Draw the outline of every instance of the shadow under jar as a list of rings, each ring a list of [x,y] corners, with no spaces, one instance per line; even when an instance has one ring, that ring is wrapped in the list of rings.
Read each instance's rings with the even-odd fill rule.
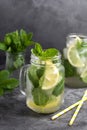
[[[42,60],[38,57],[32,54],[31,57],[31,64],[25,66],[21,68],[20,75],[20,88],[22,93],[26,95],[26,105],[32,110],[38,113],[44,113],[44,114],[48,113],[52,113],[58,110],[63,102],[64,88],[64,68],[62,64],[61,63],[61,55],[53,57],[52,60],[50,57],[49,60]]]

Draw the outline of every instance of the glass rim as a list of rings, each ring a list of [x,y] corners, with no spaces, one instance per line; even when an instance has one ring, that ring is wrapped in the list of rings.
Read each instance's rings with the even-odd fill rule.
[[[84,38],[87,38],[87,35],[86,34],[78,33],[71,33],[67,35],[66,38],[66,39],[71,38],[73,38],[77,36]]]

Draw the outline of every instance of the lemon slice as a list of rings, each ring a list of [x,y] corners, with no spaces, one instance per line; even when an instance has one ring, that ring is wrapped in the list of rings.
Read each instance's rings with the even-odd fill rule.
[[[35,104],[33,100],[27,100],[26,104],[27,104],[28,107],[35,111],[39,113],[51,113],[57,111],[60,106],[62,102],[62,95],[63,93],[57,97],[53,96],[51,96],[51,98],[48,103],[44,106],[40,106]]]
[[[75,45],[74,46],[73,44],[69,46],[67,53],[67,57],[71,65],[75,67],[83,67],[84,65],[84,64],[80,57]]]
[[[55,84],[56,86],[60,78],[59,71],[57,67],[50,61],[46,61],[46,65],[44,75],[42,84],[42,88],[43,90],[47,90],[55,87]]]
[[[87,66],[83,71],[80,77],[82,78],[83,82],[87,83]]]

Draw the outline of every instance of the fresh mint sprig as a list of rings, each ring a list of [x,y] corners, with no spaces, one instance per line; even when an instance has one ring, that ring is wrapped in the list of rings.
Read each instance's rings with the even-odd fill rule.
[[[17,30],[13,32],[5,34],[4,39],[1,43],[0,41],[0,49],[7,52],[15,53],[22,52],[29,46],[35,43],[34,42],[32,39],[33,35],[30,31],[30,33],[27,33],[26,31],[22,29],[19,31]]]
[[[8,71],[6,70],[1,70],[0,73],[0,95],[4,95],[6,92],[11,91],[18,86],[19,82],[17,79],[13,78],[9,78],[10,75]]]
[[[45,49],[45,51],[39,43],[36,43],[35,46],[36,47],[31,50],[32,54],[33,54],[43,60],[45,60],[55,57],[53,56],[57,56],[59,53],[59,51],[57,49],[53,48]]]
[[[11,61],[6,63],[7,66],[6,67],[9,71],[11,73],[15,70],[19,68],[23,65],[24,65],[25,61],[24,53],[27,47],[33,45],[35,43],[32,39],[33,35],[30,31],[30,33],[28,33],[24,30],[22,29],[19,31],[17,30],[13,32],[7,33],[6,33],[2,42],[0,42],[0,50],[2,50],[9,53],[9,57],[8,55],[9,58],[6,57],[6,62],[8,58],[8,61],[10,60]]]

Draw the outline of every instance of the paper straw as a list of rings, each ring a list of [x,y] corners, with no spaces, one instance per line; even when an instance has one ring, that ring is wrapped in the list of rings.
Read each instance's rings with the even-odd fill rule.
[[[79,104],[81,100],[79,100],[79,101],[74,104],[73,104],[67,108],[60,112],[51,117],[52,121],[53,120],[64,114],[72,109],[78,105],[79,105]],[[84,100],[85,102],[87,99],[87,97],[85,97]]]
[[[79,111],[83,104],[84,100],[87,95],[87,90],[86,90],[79,104],[80,105],[78,105],[76,110],[69,123],[70,126],[73,124]]]

